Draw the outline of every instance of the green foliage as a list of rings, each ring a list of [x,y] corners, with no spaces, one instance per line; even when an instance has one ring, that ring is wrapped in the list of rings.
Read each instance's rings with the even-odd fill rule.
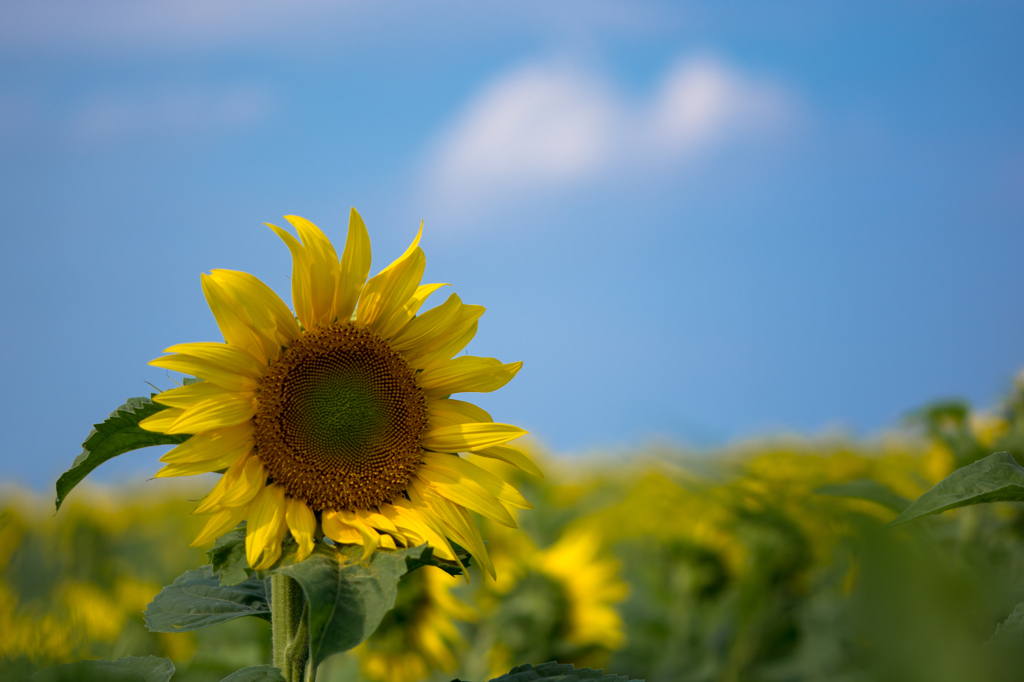
[[[95,425],[82,445],[83,451],[74,461],[72,467],[60,476],[56,484],[55,506],[59,509],[67,496],[88,474],[101,464],[114,457],[136,449],[157,445],[183,443],[190,435],[168,435],[145,430],[138,426],[142,420],[167,408],[144,397],[131,398],[123,405],[114,410],[104,422]]]
[[[532,682],[536,681],[559,682],[582,682],[586,680],[592,680],[596,682],[644,682],[640,680],[632,680],[628,676],[611,674],[605,675],[602,670],[593,670],[586,668],[576,669],[570,664],[560,664],[553,661],[535,666],[525,664],[517,666],[508,673],[492,680],[489,682]],[[458,679],[452,682],[460,682]]]
[[[421,554],[413,554],[406,556],[406,564],[409,572],[421,567],[432,566],[439,568],[452,576],[462,575],[463,571],[457,563],[434,556],[433,548],[425,545]],[[457,544],[452,543],[455,552],[464,567],[469,568],[472,564],[472,556],[463,548]]]
[[[894,492],[883,484],[871,479],[857,479],[845,483],[825,485],[815,489],[814,493],[838,497],[843,497],[866,500],[877,503],[896,512],[901,512],[909,506],[910,501]]]
[[[374,632],[386,613],[394,607],[399,579],[408,572],[424,566],[437,566],[453,574],[459,571],[448,562],[435,558],[429,546],[396,551],[377,551],[366,562],[361,559],[362,548],[349,546],[335,547],[319,545],[312,556],[301,562],[294,562],[294,547],[289,547],[284,560],[261,576],[271,573],[286,575],[299,583],[306,601],[311,656],[316,666],[330,655],[354,648]],[[243,526],[220,538],[207,554],[211,563],[199,569],[187,572],[161,591],[147,608],[145,616],[147,627],[154,632],[184,632],[221,624],[247,615],[270,620],[271,609],[270,578],[253,576],[245,561],[244,546],[245,530]]]
[[[1008,452],[999,452],[956,470],[906,508],[891,524],[898,525],[926,516],[961,507],[999,501],[1024,501],[1024,468],[1020,467]]]
[[[808,585],[815,577],[814,536],[777,507],[777,503],[766,509],[740,508],[730,520],[735,538],[746,553],[746,566],[735,565],[720,550],[699,541],[683,539],[651,545],[634,539],[623,542],[619,554],[625,558],[625,576],[632,585],[642,585],[621,608],[631,645],[611,657],[611,666],[651,680],[698,682],[722,679],[759,679],[762,672],[800,658],[800,645],[811,629],[802,620],[809,603]],[[816,596],[842,578],[841,572],[810,593]]]
[[[315,667],[330,655],[353,648],[370,636],[380,623],[387,611],[394,607],[399,579],[408,571],[407,558],[422,561],[427,560],[424,547],[395,551],[379,551],[372,554],[368,561],[359,560],[363,548],[354,546],[328,547],[320,545],[305,561],[277,567],[274,571],[288,576],[299,583],[307,599],[310,657]]]
[[[32,676],[32,682],[168,682],[176,670],[170,659],[149,656],[147,657],[124,657],[113,661],[97,660],[76,662],[42,670]]]
[[[1008,618],[1002,623],[997,626],[996,631],[990,640],[991,642],[1021,644],[1024,640],[1024,602],[1016,606]]]
[[[935,442],[941,444],[952,454],[956,468],[964,467],[996,451],[1007,451],[1019,461],[1024,461],[1024,384],[1018,382],[1003,402],[992,412],[977,412],[965,401],[951,400],[934,402],[911,414],[908,419],[908,423],[921,427],[926,435]]]
[[[243,521],[238,528],[217,539],[213,548],[206,553],[211,566],[212,575],[219,578],[220,584],[230,586],[239,584],[249,579],[252,571],[248,564],[245,552],[245,522]]]
[[[269,665],[262,665],[260,666],[252,666],[239,670],[225,678],[220,682],[286,682],[279,669]]]
[[[213,575],[212,568],[208,565],[179,576],[171,585],[164,588],[147,607],[145,614],[146,625],[152,632],[186,632],[224,623],[245,616],[254,616],[270,620],[269,582],[264,579],[252,578],[233,586],[222,585]]]

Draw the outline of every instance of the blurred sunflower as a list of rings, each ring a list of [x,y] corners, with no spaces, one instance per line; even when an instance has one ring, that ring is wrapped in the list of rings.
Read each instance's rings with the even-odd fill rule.
[[[201,380],[153,397],[168,408],[140,423],[146,430],[193,436],[164,456],[159,476],[183,476],[224,470],[222,478],[194,512],[211,516],[193,545],[205,544],[247,519],[246,554],[251,567],[268,568],[281,557],[283,539],[289,531],[298,545],[297,561],[313,552],[318,520],[324,535],[338,543],[363,545],[365,557],[375,549],[431,544],[439,557],[459,562],[449,539],[468,549],[493,576],[494,569],[470,510],[507,527],[515,527],[511,509],[532,507],[510,484],[455,454],[465,452],[502,460],[534,473],[537,469],[525,454],[506,443],[527,432],[513,425],[494,423],[489,414],[473,404],[449,398],[450,394],[498,390],[516,375],[522,364],[470,356],[454,357],[473,339],[484,307],[464,304],[455,293],[439,306],[417,315],[427,297],[445,284],[420,284],[425,264],[419,233],[404,254],[369,281],[370,243],[364,222],[353,208],[342,258],[317,226],[298,216],[286,216],[300,237],[269,224],[289,248],[293,259],[292,292],[295,315],[271,289],[249,273],[218,269],[202,277],[203,291],[227,343],[191,343],[172,346],[149,364],[193,375]]]
[[[566,534],[556,543],[540,554],[536,562],[540,571],[560,583],[565,591],[569,607],[566,640],[579,647],[598,646],[615,650],[624,643],[623,623],[614,605],[626,597],[629,588],[619,577],[620,565],[616,560],[602,554],[600,538],[595,533],[579,530]]]
[[[578,528],[567,532],[555,543],[544,550],[537,550],[523,537],[506,535],[498,540],[503,549],[494,557],[501,570],[497,581],[485,584],[485,588],[494,593],[493,597],[482,595],[481,604],[494,612],[495,642],[491,650],[490,667],[494,676],[508,670],[517,660],[541,661],[555,659],[590,665],[600,665],[602,653],[620,648],[625,642],[622,619],[614,606],[628,594],[628,585],[619,577],[620,563],[604,552],[600,535],[590,528]]]
[[[457,666],[456,651],[466,644],[455,623],[456,620],[471,622],[477,620],[477,611],[453,597],[450,590],[459,581],[438,568],[425,567],[407,575],[400,584],[395,608],[389,612],[373,635],[360,646],[358,650],[363,675],[374,682],[416,682],[425,678],[435,669],[452,673]]]

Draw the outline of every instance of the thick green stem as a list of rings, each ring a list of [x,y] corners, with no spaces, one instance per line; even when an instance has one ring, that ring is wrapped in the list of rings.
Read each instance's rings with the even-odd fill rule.
[[[281,670],[286,682],[305,682],[305,671],[309,648],[308,617],[304,594],[299,584],[289,577],[281,574],[271,574],[271,609],[273,666]]]

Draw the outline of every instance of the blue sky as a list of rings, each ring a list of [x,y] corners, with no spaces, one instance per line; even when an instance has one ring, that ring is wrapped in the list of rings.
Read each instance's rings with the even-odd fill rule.
[[[0,206],[5,222],[0,274],[4,369],[0,479],[49,490],[90,427],[126,398],[170,382],[145,363],[174,342],[220,339],[199,287],[199,273],[218,267],[251,271],[287,296],[290,265],[287,249],[261,223],[301,214],[343,243],[349,206],[358,207],[370,228],[376,271],[402,252],[423,218],[428,281],[451,282],[464,300],[489,307],[470,352],[526,363],[512,385],[479,401],[499,420],[523,425],[559,454],[627,448],[657,440],[709,447],[764,434],[842,429],[857,435],[876,434],[928,400],[955,395],[993,405],[1024,364],[1024,290],[1019,273],[1024,240],[1024,10],[1015,3],[960,2],[714,3],[593,2],[365,3],[192,0],[174,2],[0,3]],[[141,451],[109,466],[102,479],[144,478],[158,455]]]

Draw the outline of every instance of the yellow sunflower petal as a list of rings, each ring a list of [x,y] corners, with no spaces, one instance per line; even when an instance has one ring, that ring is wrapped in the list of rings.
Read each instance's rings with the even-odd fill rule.
[[[371,265],[371,244],[365,224],[356,210],[352,207],[350,214],[348,233],[344,250],[340,263],[337,299],[337,315],[339,320],[348,321],[356,307],[362,287],[366,281]]]
[[[507,445],[499,445],[493,447],[476,450],[471,454],[475,455],[500,460],[518,468],[529,474],[541,478],[545,477],[542,470],[523,452],[517,448]]]
[[[220,343],[210,342],[194,342],[173,345],[165,349],[164,353],[173,353],[218,365],[224,369],[245,377],[256,378],[261,377],[265,369],[265,364],[259,361],[247,352]]]
[[[154,432],[165,433],[184,412],[184,409],[176,408],[170,408],[161,411],[140,421],[139,426],[146,430]]]
[[[409,544],[408,540],[397,528],[392,521],[382,514],[372,510],[356,509],[354,513],[362,522],[378,531],[380,537],[379,541],[382,547],[394,549],[396,542],[405,545]]]
[[[415,315],[429,296],[439,289],[445,286],[452,286],[448,283],[432,283],[421,285],[417,288],[407,305],[410,312]]]
[[[491,415],[481,408],[469,402],[453,399],[433,399],[428,401],[427,409],[428,413],[428,428],[478,422],[493,422]]]
[[[336,510],[323,510],[321,517],[321,523],[324,534],[330,539],[342,544],[363,544],[362,536],[357,529],[343,522]]]
[[[375,531],[362,524],[355,526],[363,537],[363,543],[364,549],[360,560],[366,561],[378,547],[380,543],[380,535]]]
[[[515,488],[495,475],[456,455],[451,455],[425,452],[423,456],[424,468],[446,475],[461,482],[465,485],[474,487],[478,485],[499,500],[512,506],[525,509],[534,508]]]
[[[245,452],[255,444],[251,425],[244,424],[195,435],[171,450],[161,457],[160,461],[169,464],[177,464],[191,462],[196,462],[218,458],[225,455]]]
[[[198,403],[214,398],[225,398],[240,395],[238,391],[231,391],[210,382],[201,381],[161,392],[153,397],[153,402],[176,408],[187,409]]]
[[[432,334],[427,336],[415,347],[409,349],[403,353],[416,368],[424,368],[439,361],[448,360],[463,349],[475,337],[479,319],[485,311],[484,306],[463,304],[457,316],[447,328],[437,328]]]
[[[473,482],[467,482],[446,472],[425,466],[419,469],[416,476],[430,488],[447,499],[457,504],[465,507],[502,525],[512,528],[516,528],[517,524],[508,510],[499,500],[489,493],[480,485]]]
[[[253,501],[247,516],[246,545],[246,555],[249,565],[258,570],[270,567],[281,556],[281,542],[287,530],[285,518],[285,489],[277,483],[265,487]]]
[[[314,321],[309,276],[310,266],[310,259],[304,246],[292,235],[278,226],[266,223],[287,245],[291,253],[293,261],[292,282],[292,293],[294,309],[300,324],[307,329],[312,329]]]
[[[262,340],[254,329],[249,325],[248,321],[234,303],[230,294],[225,288],[206,274],[201,274],[201,280],[202,288],[207,301],[227,344],[246,351],[262,362],[266,362],[268,357]]]
[[[392,338],[390,345],[399,352],[415,349],[427,339],[431,339],[439,333],[449,328],[458,319],[462,304],[461,299],[454,293],[443,303],[414,318],[407,324]]]
[[[449,360],[464,349],[475,336],[478,328],[478,323],[474,322],[457,336],[453,337],[448,343],[436,349],[425,353],[411,362],[412,366],[417,369],[425,369]]]
[[[287,532],[287,528],[286,524],[281,524],[277,529],[276,533],[268,540],[268,544],[264,548],[262,558],[260,562],[254,567],[258,570],[262,570],[270,568],[279,560],[283,553],[282,542]]]
[[[225,491],[222,497],[218,501],[222,506],[231,507],[249,503],[265,486],[268,475],[266,467],[258,457],[249,457],[242,464],[237,478],[229,490]]]
[[[248,511],[248,506],[223,510],[215,513],[211,516],[197,538],[190,544],[193,548],[209,543],[237,526],[245,517]]]
[[[383,504],[379,506],[380,513],[393,522],[396,527],[406,540],[408,546],[417,546],[428,542],[425,536],[430,535],[429,530],[424,531],[419,523],[406,517],[405,511],[397,509],[391,504]]]
[[[419,286],[425,266],[425,257],[421,249],[417,246],[423,226],[410,248],[399,258],[377,275],[367,281],[361,293],[357,309],[357,320],[359,324],[369,328],[383,338],[388,339],[413,317],[408,308],[409,301]]]
[[[206,400],[196,404],[185,410],[179,418],[163,433],[174,434],[192,434],[239,425],[248,422],[254,415],[256,410],[253,396],[237,395],[227,398],[219,398]]]
[[[228,469],[210,493],[196,509],[193,513],[202,514],[210,513],[219,509],[238,506],[246,504],[256,497],[266,483],[267,473],[265,467],[259,457],[250,456],[239,460]]]
[[[333,245],[320,229],[306,218],[290,215],[285,217],[295,228],[305,248],[309,264],[309,282],[313,324],[328,324],[334,321],[336,314],[336,297],[338,290],[339,260]]]
[[[357,530],[362,538],[362,544],[364,548],[362,559],[364,562],[375,551],[379,544],[379,535],[376,530],[359,518],[353,512],[345,510],[339,510],[338,515],[345,523]]]
[[[226,452],[213,458],[195,461],[173,462],[168,464],[155,474],[154,478],[184,476],[213,472],[228,468],[251,451],[252,445],[247,445],[232,451]]]
[[[316,529],[316,521],[314,513],[303,501],[288,497],[286,499],[285,519],[293,538],[299,546],[296,561],[303,561],[312,553],[314,546],[314,537]]]
[[[402,255],[382,270],[381,273],[386,272],[399,266],[402,261],[412,256],[414,252],[418,250],[419,244],[422,236],[423,228],[423,221],[422,221],[416,236],[410,245]]]
[[[420,542],[430,544],[437,556],[448,560],[455,561],[464,568],[444,534],[432,521],[428,515],[424,514],[407,500],[399,498],[390,504],[381,506],[380,511],[395,523],[398,528],[410,536],[417,536]]]
[[[385,532],[394,534],[398,533],[397,527],[385,516],[381,513],[370,510],[360,509],[356,509],[355,514],[364,522],[377,529]]]
[[[281,348],[289,346],[300,334],[300,328],[290,309],[273,290],[256,277],[248,273],[230,270],[212,270],[209,277],[220,285],[231,297],[235,305],[249,325],[258,335],[267,358],[273,360],[280,354]]]
[[[464,508],[447,500],[427,485],[414,480],[410,487],[410,497],[419,499],[434,513],[439,516],[454,540],[467,549],[470,553],[493,578],[495,571],[484,542],[477,526]]]
[[[465,423],[429,428],[423,434],[421,441],[423,447],[429,450],[451,453],[472,451],[502,444],[527,434],[528,432],[513,425],[489,422],[482,423]]]
[[[150,365],[194,375],[200,378],[233,391],[253,391],[257,386],[256,379],[261,376],[265,368],[257,359],[247,352],[240,349],[217,343],[188,343],[169,347],[165,352],[174,354],[151,360]]]
[[[493,358],[484,358],[472,356],[464,356],[426,368],[418,377],[418,381],[427,398],[441,398],[454,393],[467,392],[489,392],[499,389],[510,381],[522,367],[522,362],[504,364]]]

